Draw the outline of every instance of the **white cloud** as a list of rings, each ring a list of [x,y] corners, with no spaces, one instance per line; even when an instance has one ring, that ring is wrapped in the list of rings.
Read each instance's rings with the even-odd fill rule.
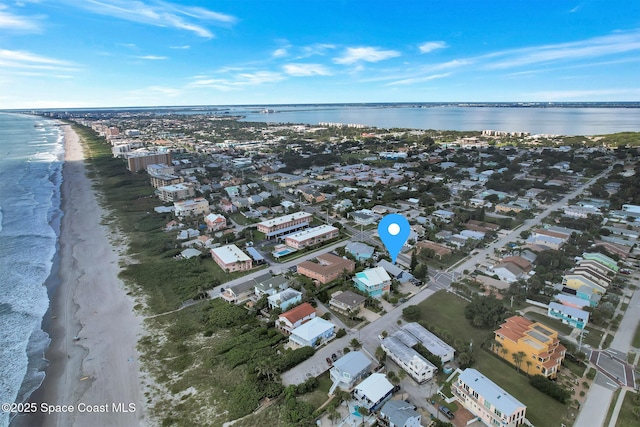
[[[71,62],[48,57],[35,54],[30,52],[4,49],[0,49],[0,69],[4,67],[18,69],[42,69],[66,71],[77,71],[76,65]]]
[[[238,21],[235,17],[203,8],[186,6],[160,1],[147,2],[139,0],[132,1],[124,0],[88,0],[80,1],[66,0],[70,6],[79,7],[94,13],[139,23],[162,27],[169,27],[192,32],[203,38],[213,38],[214,34],[200,22],[210,22],[220,24],[232,24]]]
[[[40,23],[40,18],[19,16],[6,11],[7,7],[3,5],[0,5],[0,30],[4,30],[24,32],[38,32],[41,30]]]
[[[165,60],[169,58],[165,56],[148,55],[145,55],[143,56],[137,56],[137,58],[147,60]]]
[[[237,90],[248,87],[259,86],[263,84],[274,83],[284,80],[285,76],[280,73],[268,71],[259,71],[252,73],[237,73],[227,78],[220,78],[204,76],[198,76],[187,86],[191,88],[211,88],[223,91]]]
[[[277,58],[283,57],[287,55],[287,53],[288,53],[286,48],[278,48],[280,49],[276,49],[272,54],[272,57]]]
[[[418,46],[420,53],[425,54],[423,53],[428,53],[435,50],[445,48],[449,46],[443,41],[430,41],[432,42],[427,42],[423,43]]]
[[[314,75],[327,76],[332,74],[326,67],[320,64],[301,64],[291,63],[283,66],[285,73],[294,76],[312,76]]]
[[[307,46],[302,47],[302,53],[298,58],[303,58],[316,55],[320,55],[322,56],[326,54],[328,50],[333,50],[336,46],[332,44],[317,43]]]
[[[421,77],[409,78],[388,83],[387,86],[402,85],[406,85],[425,82],[431,80],[443,78],[452,74],[450,73],[445,73],[441,74],[437,74],[426,76]]]
[[[349,65],[362,61],[369,62],[377,62],[400,56],[400,52],[392,50],[383,50],[373,47],[358,47],[354,48],[347,48],[341,57],[334,58],[334,63]]]
[[[179,46],[170,46],[170,49],[179,49],[184,50],[189,49],[192,47],[189,45],[183,45]]]
[[[640,50],[640,31],[618,33],[579,41],[546,45],[525,48],[500,51],[478,57],[489,62],[485,68],[490,69],[503,69],[529,65],[562,61],[587,59]]]

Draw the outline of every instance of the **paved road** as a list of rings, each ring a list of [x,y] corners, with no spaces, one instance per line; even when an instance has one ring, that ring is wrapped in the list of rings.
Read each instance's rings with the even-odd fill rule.
[[[607,412],[611,402],[614,393],[611,389],[594,382],[591,386],[586,400],[573,427],[588,427],[603,426]],[[598,373],[598,377],[602,374]]]
[[[619,351],[626,353],[630,351],[634,333],[640,322],[640,291],[636,290],[633,294],[626,312],[620,325],[614,336],[611,344],[611,348],[614,348]]]
[[[303,261],[312,259],[321,254],[332,251],[339,247],[347,245],[350,241],[341,241],[330,246],[322,248],[316,251],[311,252],[299,258],[271,267],[270,269],[275,275],[285,272],[288,268],[293,267]],[[269,270],[261,269],[225,283],[212,289],[207,291],[210,298],[216,298],[220,297],[220,289],[230,287],[242,283],[264,274]]]
[[[535,218],[526,220],[523,225],[513,230],[509,233],[501,236],[487,246],[468,258],[463,262],[457,265],[453,269],[461,274],[465,270],[472,271],[476,269],[476,265],[485,261],[487,255],[492,255],[495,249],[501,248],[505,246],[509,243],[518,240],[521,232],[540,225],[543,219],[549,215],[550,213],[559,209],[581,193],[587,188],[599,179],[609,173],[611,169],[611,167],[595,177],[591,179],[586,183],[578,187],[558,201],[548,206],[542,213],[538,214]]]

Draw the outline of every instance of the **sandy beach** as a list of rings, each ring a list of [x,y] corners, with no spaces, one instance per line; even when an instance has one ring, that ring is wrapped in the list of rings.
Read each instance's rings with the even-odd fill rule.
[[[53,297],[51,315],[50,333],[52,341],[46,356],[50,362],[43,385],[33,397],[40,407],[44,405],[70,405],[74,412],[57,412],[26,417],[16,420],[18,425],[71,426],[131,426],[144,425],[144,397],[140,380],[139,359],[136,345],[142,330],[142,318],[133,312],[134,300],[129,297],[122,281],[118,278],[120,253],[125,249],[112,244],[112,229],[101,224],[105,212],[99,205],[90,180],[86,175],[82,148],[77,135],[69,126],[65,124],[65,161],[63,169],[62,206],[64,213],[61,226],[59,286]]]

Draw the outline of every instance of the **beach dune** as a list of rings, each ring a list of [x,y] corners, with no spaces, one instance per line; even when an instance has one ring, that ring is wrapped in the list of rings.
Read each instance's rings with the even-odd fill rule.
[[[65,162],[63,167],[62,208],[64,212],[60,235],[60,284],[53,297],[50,330],[52,341],[46,356],[50,362],[42,388],[37,394],[38,407],[53,410],[51,414],[39,413],[34,416],[16,420],[18,425],[71,426],[130,426],[145,425],[139,358],[136,345],[142,330],[142,318],[133,312],[133,299],[129,297],[122,281],[118,278],[120,253],[124,249],[113,244],[113,231],[102,223],[105,212],[99,204],[90,179],[86,176],[83,152],[78,136],[69,125],[65,125]]]

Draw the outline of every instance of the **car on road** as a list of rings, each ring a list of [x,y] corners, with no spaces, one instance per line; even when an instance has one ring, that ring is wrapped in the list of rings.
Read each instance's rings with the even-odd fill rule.
[[[337,356],[334,352],[331,356],[332,361],[336,361],[338,357]]]
[[[456,416],[446,407],[447,406],[441,405],[439,407],[439,411],[443,413],[447,418],[452,419]]]

